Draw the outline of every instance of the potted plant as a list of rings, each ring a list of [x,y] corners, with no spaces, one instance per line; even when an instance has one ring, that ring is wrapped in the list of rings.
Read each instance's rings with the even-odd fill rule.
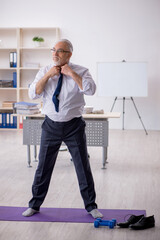
[[[32,39],[35,44],[36,47],[38,47],[42,46],[43,41],[44,43],[44,38],[36,36]]]

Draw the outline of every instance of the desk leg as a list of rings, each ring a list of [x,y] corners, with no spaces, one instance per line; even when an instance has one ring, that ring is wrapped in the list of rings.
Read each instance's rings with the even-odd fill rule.
[[[27,151],[28,163],[28,167],[33,167],[29,164],[31,164],[31,158],[30,149],[30,145],[27,145]]]
[[[37,158],[37,147],[38,146],[34,145],[34,159],[35,157],[34,161],[36,162],[39,161],[35,158]]]
[[[103,153],[102,162],[103,160],[102,165],[103,163],[102,169],[106,169],[105,165],[106,167],[106,163],[108,163],[107,160],[107,147],[103,147]]]

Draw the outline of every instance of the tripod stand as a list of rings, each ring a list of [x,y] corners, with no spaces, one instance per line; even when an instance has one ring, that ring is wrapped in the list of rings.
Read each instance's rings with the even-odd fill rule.
[[[124,96],[122,99],[118,99],[118,97],[115,97],[113,104],[110,111],[112,112],[112,111],[117,100],[123,100],[123,118],[122,122],[123,120],[122,124],[122,128],[124,131],[124,121],[125,107],[125,100],[130,100],[131,100],[134,106],[140,120],[146,134],[147,136],[148,134],[148,132],[147,132],[142,120],[137,108],[135,103],[133,99],[133,97],[131,97],[128,99],[126,99]]]

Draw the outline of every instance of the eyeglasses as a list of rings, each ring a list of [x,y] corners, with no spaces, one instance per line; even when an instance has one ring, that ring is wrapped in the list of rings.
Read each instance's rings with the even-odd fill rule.
[[[70,53],[70,51],[68,51],[61,49],[56,50],[54,47],[52,50],[51,48],[51,52],[54,53],[59,53],[57,54],[62,53]]]

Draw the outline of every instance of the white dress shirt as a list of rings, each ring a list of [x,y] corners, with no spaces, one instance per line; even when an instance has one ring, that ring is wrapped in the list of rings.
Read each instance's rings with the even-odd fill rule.
[[[84,94],[87,95],[92,95],[96,92],[96,87],[95,83],[92,78],[91,74],[89,73],[88,69],[81,66],[70,63],[69,62],[69,66],[81,77],[82,77],[82,82],[83,90],[81,90],[75,81],[70,77],[66,75],[63,75],[63,79],[61,91],[58,97],[59,101],[59,112],[57,112],[56,113],[54,104],[52,100],[52,97],[56,88],[58,82],[59,76],[55,76],[49,79],[45,86],[44,91],[39,95],[36,94],[36,83],[55,65],[51,64],[49,65],[40,69],[36,76],[34,81],[32,83],[29,88],[29,97],[32,99],[36,99],[42,97],[43,99],[43,103],[42,114],[44,114],[48,116],[51,120],[58,122],[65,122],[70,120],[76,117],[80,117],[82,115],[84,106],[85,105]]]

